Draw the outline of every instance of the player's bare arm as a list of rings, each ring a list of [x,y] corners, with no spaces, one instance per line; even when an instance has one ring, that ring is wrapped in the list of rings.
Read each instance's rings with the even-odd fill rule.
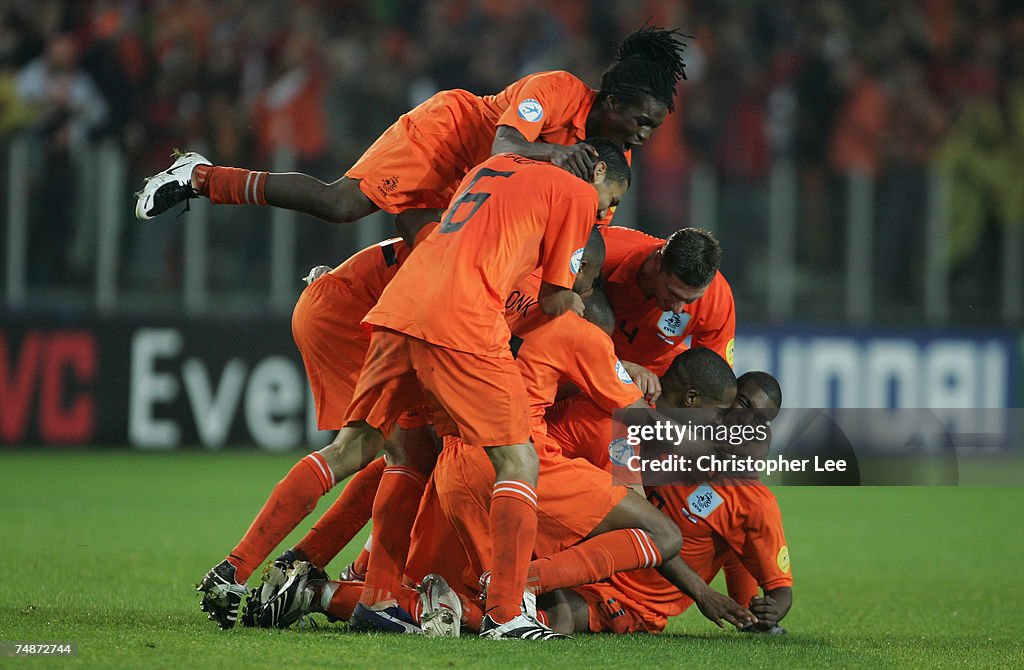
[[[792,605],[792,587],[780,587],[767,591],[764,596],[751,599],[750,608],[751,612],[757,617],[758,621],[754,626],[760,630],[769,630],[778,624],[786,616]]]
[[[704,616],[718,626],[724,628],[723,620],[738,628],[751,623],[757,623],[758,619],[751,611],[737,603],[727,596],[717,592],[702,580],[677,554],[657,568],[658,572],[683,593],[693,599]]]
[[[543,282],[538,295],[538,301],[540,308],[544,314],[554,317],[571,311],[582,317],[584,313],[584,306],[583,301],[579,294],[570,289]]]
[[[647,368],[641,365],[627,361],[620,361],[633,381],[644,395],[646,401],[653,404],[658,400],[662,392],[660,379],[656,374]]]
[[[510,126],[498,126],[492,146],[492,154],[513,153],[532,159],[549,162],[589,182],[593,181],[595,164],[599,153],[589,144],[579,144],[568,146],[529,141],[516,129]]]

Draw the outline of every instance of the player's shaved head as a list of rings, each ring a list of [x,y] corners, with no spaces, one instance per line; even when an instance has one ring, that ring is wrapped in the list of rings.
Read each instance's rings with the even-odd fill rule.
[[[605,179],[616,182],[620,182],[628,186],[631,182],[631,169],[623,151],[613,142],[604,138],[596,137],[587,139],[585,143],[593,147],[598,153],[597,160],[604,162],[606,166]]]
[[[708,231],[696,228],[684,228],[673,233],[668,239],[661,252],[661,270],[672,274],[688,287],[701,288],[709,285],[717,272],[721,261],[721,248],[716,238]]]
[[[724,359],[715,352],[706,348],[692,348],[676,356],[662,380],[663,394],[695,394],[700,396],[699,401],[700,406],[727,406],[732,403],[736,393],[737,381],[732,369]],[[688,406],[680,401],[679,406]]]
[[[615,316],[614,311],[606,295],[601,289],[596,288],[584,300],[585,311],[584,316],[587,320],[599,327],[611,336],[615,326]]]
[[[758,409],[771,410],[769,420],[774,419],[782,405],[782,392],[780,384],[775,377],[765,371],[750,371],[740,376],[737,380],[737,396],[734,405]]]

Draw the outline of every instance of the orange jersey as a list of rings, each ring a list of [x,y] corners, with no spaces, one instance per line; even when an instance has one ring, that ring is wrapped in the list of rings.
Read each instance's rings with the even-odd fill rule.
[[[446,208],[453,196],[456,187],[468,172],[491,155],[497,128],[503,126],[514,127],[529,141],[570,146],[586,138],[586,121],[596,99],[596,92],[567,71],[552,71],[530,75],[515,82],[496,95],[478,96],[464,90],[441,91],[402,116],[380,136],[345,174],[350,178],[359,180],[363,193],[385,211],[394,213],[413,208]]]
[[[553,403],[560,383],[571,382],[609,414],[642,399],[642,395],[615,355],[612,341],[600,328],[571,312],[552,319],[535,307],[529,309],[535,302],[540,283],[536,274],[519,283],[506,302],[506,316],[513,334],[510,344],[529,396],[531,423],[535,430],[545,431],[545,412]]]
[[[652,252],[664,245],[665,241],[628,228],[610,226],[600,228],[606,244],[606,259],[602,270],[603,288],[615,311],[617,323],[613,336],[617,353],[621,359],[645,366],[659,376],[666,372],[675,356],[691,347],[704,347],[717,352],[732,366],[735,331],[735,307],[731,289],[722,274],[717,272],[702,298],[686,306],[680,315],[660,310],[654,300],[645,298],[638,285],[637,275],[644,262]]]
[[[574,282],[572,258],[585,244],[596,221],[598,195],[593,186],[555,166],[509,154],[491,157],[467,175],[456,198],[442,216],[441,225],[421,241],[363,322],[393,330],[439,346],[483,356],[511,358],[509,346],[510,333],[504,317],[505,303],[514,286],[534,270],[540,269],[543,282],[570,289]]]
[[[613,439],[614,421],[609,411],[595,403],[591,398],[579,394],[565,399],[552,406],[547,415],[548,429],[549,436],[561,445],[563,454],[570,458],[582,458],[603,469],[611,471],[613,456],[620,460],[616,454],[609,454]]]
[[[761,586],[766,590],[793,585],[788,547],[783,533],[781,513],[774,495],[761,482],[749,480],[731,480],[696,485],[656,487],[648,491],[648,500],[671,518],[679,526],[683,536],[682,558],[706,581],[710,582],[721,567],[730,551],[735,553]],[[614,574],[610,581],[623,594],[627,603],[645,612],[645,618],[661,619],[679,614],[692,604],[692,600],[685,596],[653,569]]]

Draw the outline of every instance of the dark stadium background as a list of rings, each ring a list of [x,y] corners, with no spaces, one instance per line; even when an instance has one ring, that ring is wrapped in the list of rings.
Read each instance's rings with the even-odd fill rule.
[[[734,289],[738,312],[737,370],[766,368],[780,375],[790,407],[1003,407],[1019,405],[1020,327],[1024,320],[1024,191],[1018,168],[1024,161],[1024,14],[1014,2],[671,2],[315,1],[300,2],[3,0],[0,4],[0,175],[3,266],[0,288],[3,443],[132,444],[139,447],[252,443],[255,425],[275,427],[258,440],[269,449],[322,443],[305,428],[309,401],[295,388],[305,383],[286,321],[309,266],[336,263],[355,250],[392,234],[392,222],[382,214],[353,225],[332,225],[270,208],[216,207],[196,200],[187,214],[140,222],[132,216],[132,193],[179,148],[201,151],[220,164],[277,170],[298,169],[332,181],[401,113],[441,88],[494,92],[525,73],[565,67],[595,86],[619,39],[646,21],[687,31],[688,80],[680,86],[678,109],[636,157],[637,181],[615,220],[660,236],[689,225],[712,229],[724,243],[723,271]],[[217,411],[201,411],[207,397]]]

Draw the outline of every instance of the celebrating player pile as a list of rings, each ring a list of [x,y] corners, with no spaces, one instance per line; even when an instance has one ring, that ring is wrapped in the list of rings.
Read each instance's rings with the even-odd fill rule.
[[[780,406],[781,394],[762,376],[748,378],[740,392],[730,367],[735,319],[731,288],[719,272],[718,242],[705,231],[684,228],[665,240],[602,224],[630,185],[629,151],[645,142],[669,112],[683,68],[676,32],[643,28],[625,39],[596,92],[565,71],[530,75],[492,97],[445,90],[397,120],[341,179],[329,185],[302,174],[275,174],[214,166],[197,153],[184,154],[138,193],[136,215],[147,219],[186,199],[204,194],[214,203],[270,205],[295,209],[332,221],[351,222],[379,209],[394,213],[402,237],[369,247],[311,282],[295,306],[292,326],[314,394],[319,428],[340,430],[330,445],[301,459],[280,481],[238,545],[202,579],[202,609],[224,629],[234,626],[244,601],[244,623],[282,628],[318,610],[362,630],[455,636],[465,627],[489,638],[558,639],[573,631],[657,631],[693,601],[710,620],[750,630],[776,630],[791,601],[788,554],[774,497],[755,480],[707,482],[635,492],[614,479],[608,455],[613,411],[629,408],[653,412],[676,407]],[[355,476],[306,537],[265,569],[260,587],[250,593],[246,583],[257,568],[336,483]],[[374,530],[368,554],[340,581],[329,581],[323,568],[372,517]],[[674,446],[690,456],[719,453],[720,445],[694,441]],[[707,584],[724,565],[733,599],[713,591]],[[717,501],[712,509],[693,510],[694,496]],[[600,273],[604,293],[592,289]]]

